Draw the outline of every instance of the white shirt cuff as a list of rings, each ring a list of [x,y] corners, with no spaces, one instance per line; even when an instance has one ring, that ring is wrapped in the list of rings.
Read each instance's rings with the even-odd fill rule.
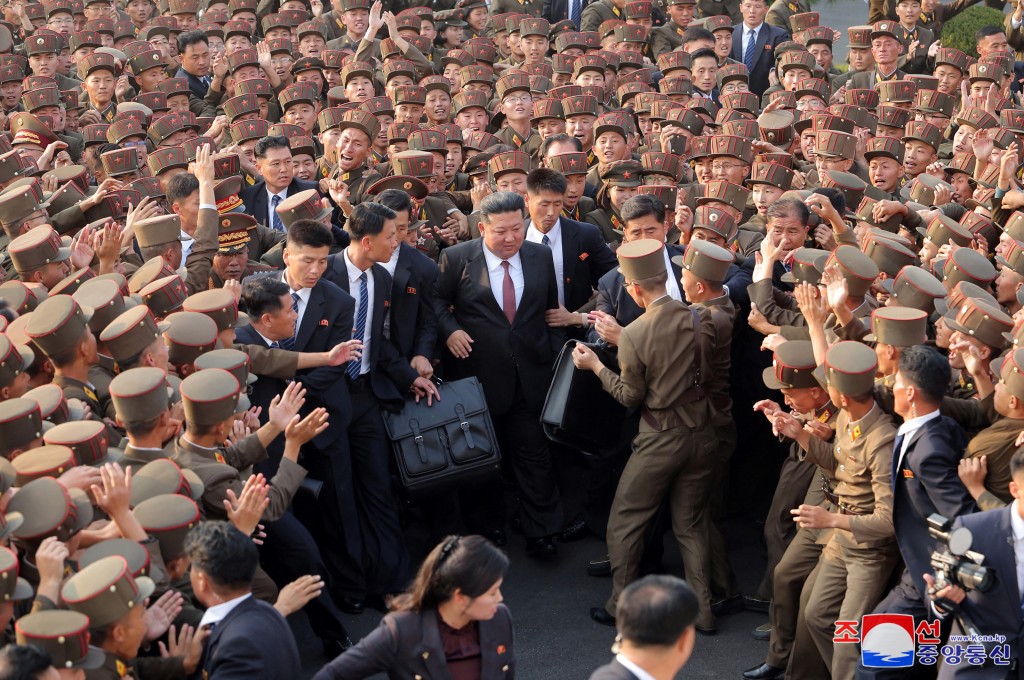
[[[1024,22],[1024,21],[1019,21],[1012,18],[1012,15],[1011,18],[1011,27],[1015,30],[1020,28]]]
[[[213,204],[200,204],[199,208],[200,210],[204,209],[208,209],[217,210],[217,206]]]

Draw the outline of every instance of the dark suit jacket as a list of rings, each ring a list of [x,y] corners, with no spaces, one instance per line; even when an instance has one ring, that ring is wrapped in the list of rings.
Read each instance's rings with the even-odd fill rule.
[[[948,416],[939,416],[926,423],[913,433],[902,461],[898,461],[899,449],[894,449],[892,478],[893,498],[893,521],[900,552],[919,594],[924,593],[926,588],[922,575],[931,571],[930,558],[935,548],[935,541],[928,533],[927,518],[935,512],[949,519],[978,511],[976,504],[958,477],[957,466],[967,443],[966,437],[960,426]]]
[[[295,640],[287,621],[269,604],[250,597],[235,607],[214,629],[206,644],[202,666],[202,676],[211,680],[273,680],[299,677],[301,665]]]
[[[239,192],[239,196],[245,205],[245,212],[251,215],[261,224],[271,229],[273,225],[267,224],[268,204],[266,185],[265,181],[260,181],[251,186],[246,186]],[[310,182],[295,178],[288,187],[287,195],[292,196],[296,193],[310,189],[317,189],[318,185],[314,182]]]
[[[544,0],[542,12],[542,16],[552,24],[562,20],[566,20],[570,18],[568,14],[569,0]],[[581,0],[580,11],[581,21],[583,10],[590,4],[590,0]]]
[[[415,248],[401,242],[399,255],[393,277],[390,314],[390,340],[401,356],[410,361],[415,356],[423,356],[429,359],[433,358],[437,340],[437,315],[434,303],[434,289],[439,271],[437,264]]]
[[[1011,658],[1018,658],[1017,671],[1011,674],[1006,667],[999,667],[989,664],[979,667],[966,664],[942,666],[939,675],[940,680],[959,677],[998,680],[1006,678],[1024,679],[1024,665],[1020,661],[1021,651],[1024,647],[1024,627],[1020,607],[1021,599],[1016,576],[1016,563],[1010,513],[1014,510],[1012,506],[961,516],[954,521],[954,528],[967,527],[973,534],[972,550],[986,556],[983,564],[996,572],[989,592],[969,591],[961,607],[986,635],[1003,635],[1011,649]],[[963,634],[955,624],[952,633]]]
[[[344,680],[369,677],[384,672],[389,679],[423,678],[427,680],[450,680],[451,676],[446,663],[444,649],[439,629],[437,610],[432,608],[419,612],[393,612],[386,615],[379,626],[348,651],[337,657],[317,673],[313,680]],[[492,619],[479,622],[479,640],[482,657],[481,680],[510,680],[515,677],[514,639],[511,616],[505,605],[499,605],[496,615]]]
[[[248,396],[252,405],[262,407],[260,418],[261,423],[266,423],[269,416],[269,407],[274,397],[282,393],[287,386],[287,382],[283,379],[264,375],[257,375],[257,379],[249,388]],[[272,478],[276,474],[283,451],[283,438],[279,437],[267,447],[268,458],[254,466],[254,471],[263,473],[268,478]],[[264,340],[251,325],[236,327],[236,343],[263,347],[267,346]]]
[[[396,347],[385,338],[383,331],[385,317],[389,314],[392,277],[379,263],[370,268],[374,283],[373,315],[371,321],[369,371],[371,389],[383,407],[398,413],[404,405],[404,396],[419,375],[399,353]],[[349,278],[343,254],[330,255],[324,278],[346,292],[354,302],[354,296],[349,290]]]
[[[612,662],[595,670],[590,676],[590,680],[637,680],[637,676],[624,666],[615,658]]]
[[[617,259],[605,242],[596,226],[562,217],[560,221],[565,307],[570,311],[576,311],[589,301],[602,276],[618,265]]]
[[[188,82],[191,93],[200,99],[204,99],[208,91],[208,86],[199,78],[181,68],[180,67],[174,76],[178,78],[185,78]]]
[[[755,46],[754,68],[750,70],[749,89],[760,97],[769,86],[769,73],[775,63],[774,49],[780,43],[790,39],[790,34],[783,29],[764,22],[758,33]],[[731,57],[740,63],[744,63],[743,46],[743,33],[745,29],[744,24],[740,23],[733,27],[733,43]]]
[[[448,352],[444,352],[449,376],[455,379],[474,376],[482,383],[491,414],[503,414],[513,405],[517,378],[528,406],[539,412],[549,387],[553,362],[564,341],[564,332],[547,326],[544,312],[558,307],[556,283],[550,249],[540,244],[524,242],[520,251],[525,285],[513,324],[509,323],[491,290],[482,238],[450,246],[442,251],[435,303],[439,318],[440,340],[443,344],[455,330],[464,330],[474,342],[468,359],[456,359]]]

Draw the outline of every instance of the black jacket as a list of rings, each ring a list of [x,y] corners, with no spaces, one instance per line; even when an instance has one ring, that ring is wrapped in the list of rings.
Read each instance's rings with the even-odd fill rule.
[[[790,34],[785,30],[767,23],[763,23],[757,35],[754,51],[754,62],[749,77],[749,90],[761,97],[769,86],[769,73],[775,64],[774,50],[777,45],[790,39]],[[733,27],[733,41],[731,57],[740,63],[744,63],[744,57],[743,34],[746,29],[745,25],[741,23]]]
[[[438,265],[417,249],[402,242],[392,282],[390,317],[390,340],[404,359],[410,360],[415,356],[423,356],[429,359],[433,358],[437,341],[437,314],[434,304],[434,289],[439,272]]]
[[[615,658],[612,662],[595,670],[590,676],[590,680],[637,680],[637,676],[624,666]]]
[[[204,99],[208,91],[209,86],[199,78],[180,67],[174,77],[185,78],[188,82],[191,93],[199,99]]]
[[[596,226],[562,217],[560,221],[565,307],[570,311],[576,311],[589,301],[602,276],[618,265],[617,259],[605,242]]]
[[[273,680],[299,677],[301,668],[296,642],[289,626],[284,617],[268,604],[250,597],[239,604],[221,621],[215,627],[206,644],[201,667],[202,677],[219,680],[237,679],[242,680]]]
[[[542,16],[552,24],[560,21],[569,19],[568,10],[569,4],[568,0],[544,0],[542,12]],[[580,13],[581,19],[583,10],[590,4],[590,0],[581,0],[580,9]]]
[[[239,192],[239,196],[245,205],[245,212],[251,215],[261,224],[272,229],[272,224],[267,224],[268,208],[266,181],[260,181],[251,186],[246,186]],[[310,189],[317,189],[318,184],[294,178],[286,191],[288,196]]]

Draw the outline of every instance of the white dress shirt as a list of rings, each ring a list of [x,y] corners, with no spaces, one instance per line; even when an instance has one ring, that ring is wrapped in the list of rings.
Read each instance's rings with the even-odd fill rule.
[[[561,246],[560,218],[546,234],[549,240],[549,245],[553,257],[559,304],[564,306],[565,302],[564,289],[564,271],[563,254]],[[537,244],[543,244],[543,238],[545,234],[538,229],[531,223],[527,232],[526,239]]]
[[[199,629],[209,625],[213,625],[219,623],[227,617],[236,607],[247,599],[251,597],[250,593],[237,598],[209,607],[203,615],[199,624]]]
[[[486,245],[482,245],[490,281],[490,287],[499,307],[504,311],[503,300],[503,285],[505,274],[502,264],[503,260],[491,252]],[[509,265],[509,273],[514,285],[517,310],[521,303],[524,287],[524,276],[520,254],[518,251],[514,256],[508,259]]]
[[[389,261],[384,263],[380,263],[388,272],[393,278],[397,267],[397,261],[400,255],[401,247],[396,247]],[[389,340],[391,339],[390,328],[390,313],[385,315],[383,329],[383,337]]]
[[[940,411],[936,410],[930,413],[904,422],[899,428],[897,434],[897,438],[902,437],[901,447],[898,453],[897,465],[896,469],[899,469],[910,442],[915,432],[928,422],[940,416]]]
[[[675,276],[667,247],[663,249],[663,252],[669,277],[666,283],[666,289],[669,296],[674,300],[682,302],[683,299],[679,281]]]
[[[748,43],[752,40],[756,43],[760,30],[762,30],[764,26],[764,21],[756,27],[752,28],[743,23],[742,48],[741,57],[740,61],[742,61],[748,47]],[[755,62],[757,58],[757,54],[755,51],[754,56]],[[752,36],[750,35],[751,31],[754,32]]]
[[[1024,518],[1020,517],[1019,499],[1015,499],[1011,505],[1010,512],[1016,568],[1016,574],[1018,589],[1018,593],[1024,600]]]
[[[266,223],[266,227],[273,229],[274,219],[276,212],[273,202],[273,198],[275,195],[279,196],[282,202],[287,198],[288,191],[287,187],[276,194],[272,193],[268,187],[267,192],[267,201],[268,219]]]
[[[371,332],[373,320],[374,282],[373,272],[369,268],[366,272],[367,300],[367,312],[364,333],[362,341],[363,345],[361,360],[360,376],[370,371],[371,342],[372,341]],[[349,294],[355,299],[355,308],[353,314],[353,325],[360,314],[360,289],[362,285],[360,278],[364,272],[350,261],[347,247],[343,252],[343,257],[349,279]],[[355,336],[355,324],[353,330],[353,339]]]
[[[289,294],[298,294],[299,297],[296,324],[296,335],[301,325],[310,297],[312,288],[305,288],[297,289],[293,287],[291,282],[287,278],[287,273],[281,278],[285,283],[289,285]]]
[[[654,676],[649,673],[633,662],[621,653],[616,655],[616,660],[640,680],[655,680]]]

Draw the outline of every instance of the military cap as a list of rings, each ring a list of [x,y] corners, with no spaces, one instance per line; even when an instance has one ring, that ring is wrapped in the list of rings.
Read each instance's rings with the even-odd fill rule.
[[[388,144],[406,141],[413,130],[418,128],[418,124],[415,128],[412,123],[402,122],[404,123],[392,123],[388,125],[387,132]]]
[[[24,76],[24,70],[19,66],[15,64],[9,64],[0,66],[0,84],[12,82],[17,82],[23,80]]]
[[[914,140],[922,142],[937,150],[942,141],[942,131],[935,126],[924,121],[912,121],[906,124],[905,133],[903,139],[904,143]]]
[[[111,555],[89,565],[67,580],[61,590],[61,598],[71,610],[88,615],[92,629],[104,627],[116,621],[137,606],[143,604],[156,588],[154,582],[145,576],[134,579],[125,558],[117,555]]]
[[[734,92],[729,94],[721,96],[722,111],[731,110],[735,112],[743,112],[748,113],[752,116],[757,114],[760,110],[760,101],[756,94],[749,92]]]
[[[424,105],[426,97],[426,89],[418,85],[411,86],[399,86],[394,89],[393,99],[396,107],[403,104]]]
[[[794,116],[791,111],[773,111],[763,113],[757,118],[758,134],[761,139],[773,144],[780,144],[792,140]]]
[[[222,423],[237,413],[238,400],[241,387],[239,381],[228,371],[216,367],[194,373],[183,380],[179,388],[181,395],[187,422],[199,425],[214,425]]]
[[[633,0],[626,3],[624,10],[625,16],[627,20],[634,19],[651,18],[653,6],[651,0]]]
[[[23,282],[15,280],[9,280],[0,285],[0,300],[3,300],[9,308],[23,316],[34,310],[40,300],[36,296],[33,289],[26,286]]]
[[[857,208],[853,212],[852,216],[859,222],[865,224],[870,228],[878,229],[891,234],[898,232],[902,224],[902,215],[898,214],[892,215],[883,221],[879,221],[874,218],[873,211],[874,206],[878,203],[877,199],[865,195],[860,201]]]
[[[18,645],[33,645],[44,649],[52,660],[53,666],[59,669],[75,669],[94,670],[102,667],[105,657],[100,648],[90,647],[89,618],[81,613],[65,610],[43,610],[18,618],[15,624],[15,636]],[[12,575],[2,580],[3,585],[14,592],[7,593],[6,599],[27,599],[32,596],[31,586],[23,579],[17,577],[17,557],[5,547],[3,551],[10,553],[10,557],[0,555],[0,565],[12,563]]]
[[[174,169],[187,169],[188,165],[188,161],[185,155],[184,150],[180,147],[166,147],[154,151],[148,154],[147,159],[147,165],[155,177],[164,172]]]
[[[283,89],[278,97],[282,110],[286,110],[290,107],[302,103],[314,105],[317,98],[317,92],[314,84],[307,82],[297,82]]]
[[[382,74],[386,82],[396,76],[404,76],[414,80],[417,78],[416,65],[408,60],[402,59],[395,59],[386,63],[382,68]]]
[[[946,65],[954,67],[966,76],[969,65],[969,57],[965,53],[958,49],[946,47],[940,47],[937,51],[935,57],[935,66]]]
[[[852,212],[855,206],[859,206],[868,185],[855,174],[833,170],[826,170],[821,174],[820,183],[823,188],[837,188],[843,193],[848,212]]]
[[[604,183],[610,186],[631,187],[637,187],[642,184],[641,177],[643,166],[639,162],[631,160],[620,160],[607,164],[601,174],[601,178]]]
[[[123,312],[127,306],[118,284],[112,280],[91,278],[80,285],[72,296],[78,304],[95,310],[89,321],[89,327],[98,338],[107,325]]]
[[[694,276],[712,283],[720,284],[726,280],[727,272],[734,261],[734,255],[729,251],[709,241],[698,239],[692,239],[688,244],[683,256],[676,256],[672,258],[673,263],[691,272]]]
[[[810,117],[811,129],[816,132],[823,131],[830,131],[839,132],[852,135],[855,130],[855,126],[854,121],[827,113],[812,113]],[[798,123],[803,123],[805,119],[801,119]]]
[[[239,314],[237,303],[230,291],[223,289],[212,289],[207,291],[202,291],[188,297],[183,304],[183,311],[203,314],[211,318],[216,324],[219,332],[225,329],[248,325],[248,317],[244,314]]]
[[[627,283],[652,278],[667,271],[664,254],[664,243],[651,239],[642,239],[622,244],[616,252],[619,265],[619,270]]]
[[[462,48],[466,51],[478,61],[487,64],[493,64],[497,59],[497,52],[495,48],[492,44],[473,43],[464,43]]]
[[[883,282],[883,286],[890,292],[890,300],[894,300],[900,306],[921,310],[930,315],[935,309],[935,302],[944,298],[946,294],[946,288],[932,274],[917,266],[904,266],[895,278]]]
[[[723,15],[717,15],[709,17],[703,19],[704,25],[707,30],[713,33],[717,31],[727,29],[732,30],[733,26],[730,17]]]
[[[856,151],[857,139],[854,135],[832,130],[820,130],[816,132],[815,154],[827,157],[854,158]]]
[[[598,101],[596,97],[586,95],[568,97],[562,100],[563,109],[567,120],[579,115],[588,115],[596,117],[598,114]]]
[[[45,149],[49,144],[59,141],[55,134],[35,115],[24,112],[10,114],[10,131],[14,135],[10,145],[15,146],[22,144],[31,144],[39,146]]]
[[[986,82],[999,83],[1002,76],[1002,69],[990,63],[979,62],[971,65],[968,70],[968,78],[970,83],[979,82]]]
[[[638,195],[649,195],[654,197],[664,205],[667,212],[673,212],[676,206],[678,197],[678,187],[665,185],[643,185],[638,188]]]
[[[958,125],[964,125],[972,127],[976,129],[986,129],[998,127],[998,120],[986,111],[980,108],[968,106],[961,110],[953,121]]]
[[[76,462],[74,452],[66,446],[52,446],[44,445],[23,452],[14,459],[13,464],[17,475],[15,485],[21,487],[36,479],[47,477],[57,478],[65,472],[76,466]],[[105,427],[101,422],[101,427]]]
[[[685,71],[689,72],[692,68],[692,59],[687,52],[680,50],[675,50],[664,53],[658,57],[657,62],[658,66],[666,77],[674,71]]]
[[[470,90],[462,89],[460,93],[453,98],[453,110],[456,115],[463,110],[475,107],[487,109],[488,99],[485,93],[475,90]]]
[[[106,152],[101,155],[101,162],[105,172],[108,176],[115,177],[126,174],[140,171],[139,161],[139,157],[133,148],[126,148]]]
[[[521,91],[530,92],[529,76],[524,73],[512,72],[500,78],[495,85],[495,90],[499,101],[503,100],[507,95],[517,91]]]
[[[429,187],[417,177],[406,175],[390,175],[377,181],[366,190],[367,195],[376,196],[389,189],[397,189],[405,192],[418,200],[424,199],[429,193]],[[474,159],[490,160],[487,154],[477,154]],[[486,162],[482,166],[486,173]]]
[[[159,540],[161,554],[165,560],[172,560],[183,555],[185,539],[190,530],[200,523],[200,510],[193,499],[177,494],[159,494],[139,503],[134,509],[135,516],[146,532]]]
[[[755,162],[752,166],[750,177],[745,182],[747,186],[751,186],[755,184],[766,184],[787,191],[791,188],[795,174],[792,169],[775,163],[765,162]]]
[[[25,484],[11,500],[7,508],[7,514],[18,513],[25,519],[20,527],[12,532],[14,537],[26,541],[38,542],[49,536],[55,536],[58,540],[65,542],[86,527],[93,520],[92,506],[86,494],[78,489],[67,489],[53,477],[42,477]]]
[[[666,153],[649,151],[641,155],[640,160],[642,167],[641,176],[660,175],[668,176],[676,182],[680,181],[682,174],[682,158],[676,155]]]
[[[162,318],[179,308],[183,300],[187,297],[187,293],[184,282],[180,276],[173,274],[154,281],[145,286],[139,293],[144,303],[157,317]]]
[[[524,152],[517,150],[497,154],[489,161],[488,166],[491,177],[495,180],[506,174],[515,172],[525,174],[529,174],[531,165],[530,157]]]
[[[359,109],[378,116],[383,115],[394,116],[394,103],[387,97],[373,97],[361,103]],[[346,109],[326,109],[320,113],[323,115],[324,111],[335,111],[336,113],[329,118],[329,122],[336,125],[341,119]],[[324,121],[318,118],[322,131],[324,128]]]
[[[900,28],[898,21],[888,20],[883,20],[872,23],[870,34],[870,40],[885,36],[899,40],[902,38]]]
[[[7,387],[20,375],[31,366],[34,360],[34,354],[28,346],[15,345],[6,335],[0,334],[0,387]]]
[[[699,114],[690,109],[680,108],[675,108],[668,111],[668,117],[662,121],[661,127],[679,127],[692,133],[694,137],[701,137],[706,124]]]
[[[112,124],[107,128],[106,132],[107,140],[112,144],[121,144],[125,141],[133,137],[145,138],[148,135],[139,122],[132,119],[125,119]],[[134,153],[134,149],[121,149],[120,151],[130,152]]]
[[[488,85],[493,84],[493,69],[485,65],[473,65],[460,68],[459,74],[460,82],[463,87],[470,83],[482,83]]]
[[[806,96],[814,96],[826,103],[829,101],[831,94],[831,87],[826,81],[816,78],[810,78],[801,81],[795,94],[798,100]]]
[[[190,365],[204,352],[211,351],[216,345],[218,330],[216,322],[209,316],[196,312],[181,311],[172,313],[165,317],[165,321],[169,326],[164,334],[168,347],[170,363],[174,365]]]
[[[881,230],[871,229],[864,236],[862,242],[862,250],[888,278],[894,277],[904,266],[915,264],[917,260],[916,254],[903,244],[892,238],[892,233]]]
[[[952,192],[952,186],[948,183],[936,177],[922,173],[916,177],[913,183],[905,186],[901,191],[901,196],[906,199],[925,205],[930,206],[934,204],[937,189],[944,188]]]
[[[110,126],[104,123],[102,124],[95,124],[86,126],[82,131],[84,140],[84,148],[94,145],[108,143],[106,136],[106,131]]]
[[[894,81],[883,81],[876,84],[875,88],[878,93],[880,103],[884,104],[901,103],[909,103],[913,102],[917,91],[917,85],[911,81],[905,80],[898,80]]]
[[[1003,357],[993,360],[991,366],[992,372],[998,376],[998,383],[1003,385],[1008,392],[1019,400],[1024,399],[1024,375],[1021,371],[1021,367],[1024,366],[1024,349],[1015,349]]]
[[[794,34],[797,41],[802,42],[805,46],[809,46],[813,44],[825,44],[831,47],[834,41],[836,33],[830,27],[822,26],[813,26]]]
[[[649,29],[643,25],[625,24],[620,24],[614,30],[614,34],[618,42],[623,43],[635,43],[646,44],[649,39]]]
[[[839,393],[850,396],[859,396],[869,394],[873,387],[877,365],[877,358],[873,350],[860,342],[848,341],[841,341],[829,348],[825,356],[824,369],[827,385],[835,388]]]
[[[11,241],[8,249],[8,253],[17,271],[21,273],[28,273],[54,262],[61,262],[70,258],[70,248],[64,246],[60,236],[48,225],[43,224],[34,228]]]
[[[694,212],[692,230],[702,229],[710,231],[720,236],[727,242],[731,242],[736,237],[736,224],[731,215],[723,210],[706,205],[699,205]]]
[[[777,68],[783,75],[790,70],[795,69],[802,69],[813,75],[816,68],[816,63],[814,57],[808,52],[801,50],[794,50],[783,53],[777,60]]]
[[[713,202],[723,203],[732,206],[745,205],[751,193],[750,189],[737,184],[731,183],[725,180],[712,180],[707,183],[705,187],[705,196],[697,197],[696,202],[698,206]]]
[[[994,222],[988,217],[972,211],[968,211],[961,217],[960,222],[963,226],[967,227],[975,237],[983,237],[988,244],[990,249],[994,250],[1000,239],[1000,233]]]
[[[54,33],[45,33],[39,32],[27,38],[23,43],[23,47],[27,56],[49,53],[54,53],[58,54],[62,51],[65,41],[61,35]]]
[[[685,96],[692,95],[693,91],[692,81],[686,77],[676,76],[678,77],[665,77],[659,83],[660,92],[670,97],[674,95]],[[712,100],[705,100],[699,104],[706,105]]]
[[[584,175],[589,171],[586,154],[581,152],[568,152],[570,153],[556,154],[547,159],[547,166],[551,169],[560,172],[564,175],[568,176],[573,175]]]
[[[136,222],[134,231],[136,240],[140,247],[158,246],[182,240],[180,217],[176,215],[161,215]]]
[[[848,283],[850,295],[856,297],[864,296],[878,275],[878,268],[871,258],[854,246],[848,245],[841,245],[830,255],[825,264],[826,267],[838,264],[841,272]]]
[[[1002,267],[1007,268],[1020,275],[1024,275],[1024,244],[1014,239],[1009,239],[1004,248],[1004,252],[1001,256],[997,254],[995,259]]]
[[[180,114],[171,113],[151,122],[148,132],[150,141],[156,146],[158,146],[175,133],[187,129],[185,121]]]
[[[23,448],[42,437],[42,417],[39,404],[31,398],[13,398],[0,402],[0,447],[8,453],[14,450]]]
[[[1000,111],[1000,117],[999,122],[1001,127],[1020,134],[1024,134],[1024,110],[1018,109],[1007,108]]]
[[[16,553],[11,549],[4,547],[0,547],[0,599],[5,602],[28,600],[33,596],[33,587],[24,579],[19,576],[20,564]],[[25,616],[18,619],[15,626],[18,640],[18,644],[25,644],[21,628],[27,620],[30,630],[36,630],[31,626],[40,619]],[[12,513],[6,516],[6,522],[3,534],[7,535],[22,523],[22,516],[18,513]],[[90,659],[90,667],[96,668],[96,655],[102,663],[102,654],[97,651]],[[57,632],[52,629],[38,631],[38,636],[53,635]],[[84,649],[82,654],[74,658],[81,661],[84,656]],[[47,621],[56,624],[52,618],[46,617]],[[50,648],[48,644],[42,643],[43,648]],[[5,519],[0,515],[0,523],[4,523]],[[37,643],[34,637],[30,642]],[[53,658],[54,664],[58,659]]]
[[[819,12],[804,12],[791,14],[788,19],[789,27],[793,34],[806,30],[810,28],[819,26]]]
[[[952,96],[945,93],[934,90],[919,89],[914,100],[914,109],[928,113],[937,113],[951,117],[957,100]]]
[[[25,393],[24,397],[36,401],[39,408],[42,419],[52,424],[60,424],[71,419],[82,419],[81,411],[77,406],[74,413],[61,388],[54,384],[49,383],[33,389]]]
[[[948,290],[946,300],[936,300],[936,309],[941,313],[946,313],[950,310],[958,310],[968,298],[982,301],[993,307],[1002,309],[990,291],[968,281],[961,281]]]
[[[956,311],[951,310],[945,317],[946,326],[952,330],[965,334],[992,348],[1001,349],[1005,344],[1004,334],[1012,332],[1013,320],[997,306],[992,304],[988,301],[967,296]]]
[[[728,123],[735,122],[747,122],[756,124],[752,114],[748,111],[743,111],[732,108],[735,94],[751,94],[749,93],[735,93],[722,96],[722,108],[718,110],[713,124],[719,126],[718,135],[733,136],[737,135],[727,135],[722,130],[722,126]]]
[[[251,385],[257,380],[256,376],[250,373],[250,360],[247,353],[235,349],[221,349],[208,352],[196,359],[195,366],[198,371],[214,368],[222,369],[231,373],[238,381],[240,385]]]
[[[725,156],[735,158],[749,164],[753,161],[753,151],[751,147],[751,140],[742,138],[722,135],[717,135],[711,138],[710,146],[708,155],[712,157],[718,157]]]
[[[222,105],[225,114],[228,118],[229,122],[234,122],[243,115],[250,114],[259,114],[260,110],[260,106],[258,98],[254,95],[240,95],[225,101]]]
[[[579,75],[585,72],[595,72],[604,75],[608,63],[599,55],[592,54],[590,55],[584,55],[576,57],[573,63],[572,71],[574,78]]]
[[[868,140],[864,156],[870,162],[873,158],[882,157],[890,158],[897,161],[902,165],[905,152],[905,147],[899,139],[891,137],[875,137]]]
[[[418,129],[411,132],[408,139],[409,149],[447,153],[445,137],[438,129]]]
[[[91,308],[83,308],[69,295],[56,295],[45,299],[38,307],[24,329],[29,338],[49,357],[57,356],[75,347],[83,338],[87,330],[87,324],[93,313]]]
[[[39,210],[44,210],[48,207],[48,203],[40,203],[36,188],[31,186],[23,186],[0,194],[0,223],[9,229]]]
[[[149,551],[138,542],[122,538],[117,538],[100,542],[85,550],[78,559],[78,566],[80,570],[107,557],[116,556],[123,558],[127,562],[129,572],[134,579],[149,575],[151,564]]]
[[[309,189],[289,196],[280,203],[276,211],[287,229],[295,222],[302,219],[309,219],[325,223],[329,223],[331,217],[332,209],[323,207],[318,191],[314,189]]]
[[[550,25],[548,21],[542,18],[526,18],[520,21],[520,31],[521,37],[534,36],[540,36],[548,40],[550,34]]]
[[[63,105],[63,100],[60,91],[57,87],[43,87],[41,88],[24,91],[22,95],[21,100],[25,110],[32,112],[45,107],[53,107]]]
[[[994,267],[985,256],[970,248],[958,248],[953,250],[943,267],[943,282],[947,289],[953,287],[961,281],[967,281],[986,288],[998,275]]]
[[[961,225],[956,221],[940,213],[935,215],[927,225],[927,229],[918,226],[917,231],[937,247],[945,245],[951,241],[956,245],[961,247],[969,245],[974,237],[967,228]]]
[[[108,447],[109,443],[106,425],[102,421],[90,420],[82,420],[57,425],[43,434],[44,442],[52,447],[68,448],[73,452],[75,463],[79,465],[92,465],[101,464],[108,459]]]
[[[62,294],[73,295],[84,282],[95,276],[90,268],[86,267],[73,272],[53,286],[49,291],[49,296]]]
[[[111,381],[109,388],[116,411],[121,419],[126,422],[143,422],[152,420],[168,410],[169,402],[166,381],[166,374],[163,370],[153,367],[139,367],[130,369],[119,374]],[[145,307],[141,307],[149,318],[149,323],[155,331],[155,324]],[[150,334],[149,341],[143,348],[154,341],[154,337]]]
[[[887,127],[898,128],[902,131],[910,119],[911,112],[907,109],[901,107],[880,105],[877,110],[878,116],[878,120],[877,125]]]
[[[818,388],[819,384],[813,374],[817,367],[811,341],[791,340],[780,343],[775,349],[773,355],[772,366],[764,369],[762,375],[764,384],[770,389],[801,389]]]
[[[906,307],[890,307],[874,309],[871,315],[871,332],[863,339],[867,342],[876,342],[897,347],[909,347],[924,343],[927,339],[927,326],[928,314],[923,311]]]
[[[189,97],[190,91],[187,79],[183,78],[169,78],[159,84],[158,89],[166,95],[168,100],[173,96],[181,95]]]

